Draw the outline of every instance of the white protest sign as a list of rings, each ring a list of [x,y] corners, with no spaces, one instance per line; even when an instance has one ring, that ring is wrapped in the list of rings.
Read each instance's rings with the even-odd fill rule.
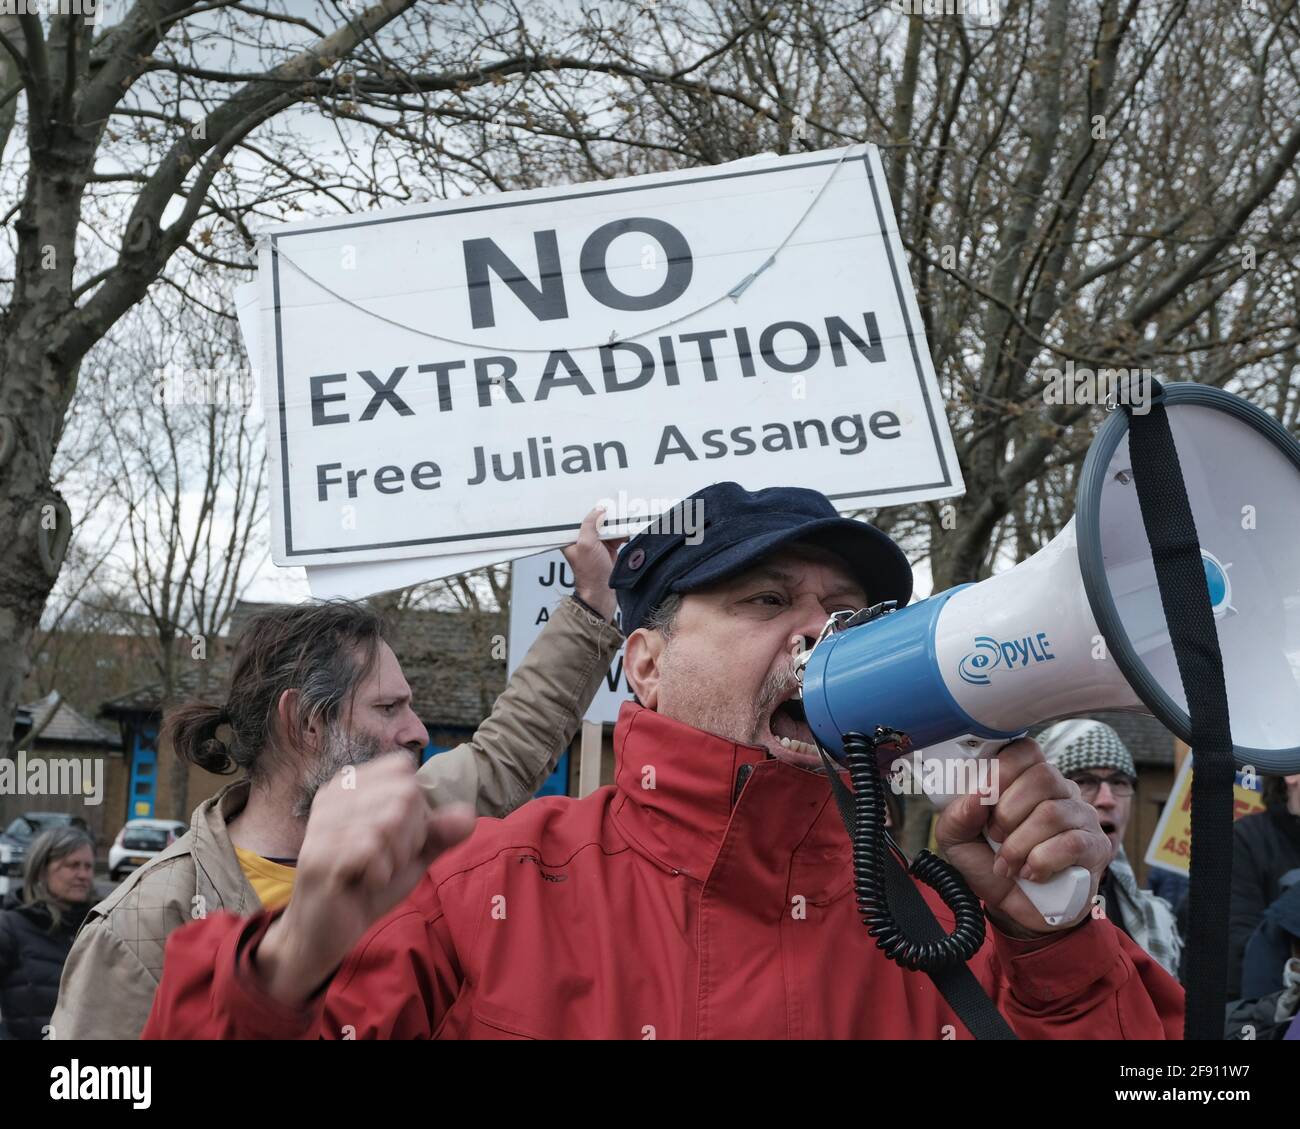
[[[273,228],[262,250],[259,271],[275,563],[336,564],[556,545],[574,539],[581,517],[602,499],[611,505],[610,530],[642,525],[662,508],[712,482],[733,478],[750,490],[776,485],[818,488],[842,510],[953,496],[963,488],[876,151],[863,147],[569,187],[534,190]]]
[[[512,574],[508,646],[508,673],[512,676],[562,600],[573,593],[574,583],[572,572],[560,551],[555,550],[518,559],[512,566]],[[632,700],[632,690],[623,671],[623,651],[620,647],[584,716],[585,721],[615,723],[622,703]]]
[[[242,336],[252,374],[259,382],[262,373],[261,358],[261,338],[260,286],[255,278],[252,282],[241,284],[235,288],[234,295],[238,327]],[[263,402],[267,399],[263,389]]]
[[[505,550],[347,564],[308,566],[305,571],[312,597],[319,600],[336,599],[358,599],[378,593],[396,590],[510,561],[523,554],[526,550]],[[254,281],[235,288],[235,300],[239,327],[255,379],[261,372],[259,353],[261,339],[258,283]]]

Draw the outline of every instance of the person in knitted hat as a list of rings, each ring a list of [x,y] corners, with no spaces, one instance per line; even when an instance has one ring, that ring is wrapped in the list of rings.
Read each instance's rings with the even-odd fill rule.
[[[1149,890],[1140,889],[1123,847],[1123,838],[1129,821],[1137,774],[1133,758],[1116,731],[1106,724],[1090,719],[1072,719],[1055,723],[1036,737],[1048,762],[1079,787],[1082,797],[1095,808],[1103,831],[1113,844],[1115,855],[1099,886],[1098,895],[1103,901],[1105,915],[1173,975],[1177,975],[1182,943],[1172,906]]]

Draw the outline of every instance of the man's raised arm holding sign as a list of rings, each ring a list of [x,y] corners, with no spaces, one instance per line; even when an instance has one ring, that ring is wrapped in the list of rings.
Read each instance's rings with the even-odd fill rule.
[[[583,519],[577,541],[562,550],[574,577],[574,596],[561,601],[491,710],[467,743],[428,760],[416,777],[434,807],[456,802],[471,804],[479,815],[504,817],[535,794],[571,742],[623,639],[613,621],[618,606],[607,581],[620,541],[600,541],[597,530],[602,511],[596,508]]]

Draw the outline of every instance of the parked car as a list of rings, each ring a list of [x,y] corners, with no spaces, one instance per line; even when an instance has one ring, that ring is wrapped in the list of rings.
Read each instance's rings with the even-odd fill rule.
[[[42,832],[52,828],[71,824],[89,830],[84,820],[69,813],[33,811],[23,813],[11,821],[0,835],[0,901],[21,891],[23,880],[23,865],[27,849],[33,839]]]
[[[151,819],[132,819],[125,824],[110,847],[108,861],[110,878],[115,882],[136,869],[188,831],[188,825],[180,821]]]

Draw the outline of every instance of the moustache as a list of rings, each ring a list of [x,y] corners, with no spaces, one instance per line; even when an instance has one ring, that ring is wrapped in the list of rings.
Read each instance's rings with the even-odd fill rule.
[[[759,709],[765,709],[788,697],[791,691],[799,688],[800,684],[795,672],[793,657],[788,666],[769,673],[760,688],[759,697]]]

